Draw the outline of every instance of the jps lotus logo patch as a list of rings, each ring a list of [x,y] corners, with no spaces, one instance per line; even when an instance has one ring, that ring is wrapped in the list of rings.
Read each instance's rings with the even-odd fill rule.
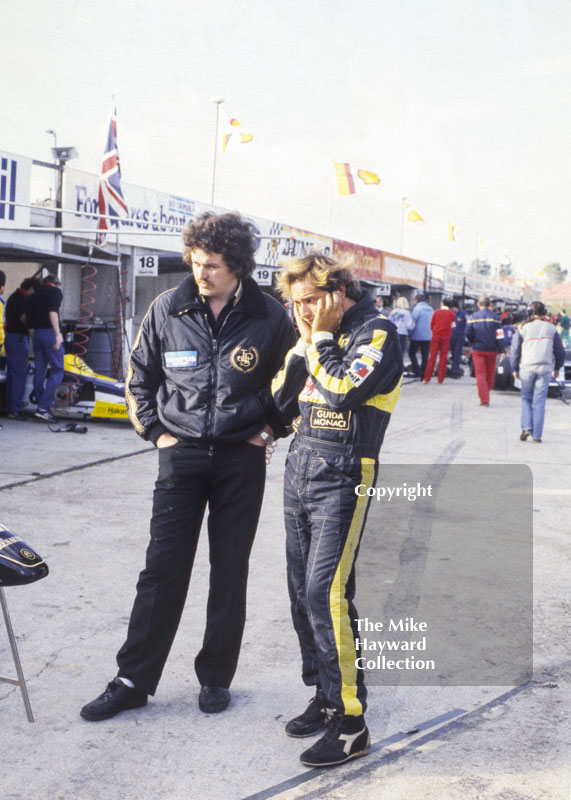
[[[259,360],[258,350],[254,347],[241,347],[239,346],[234,349],[231,355],[230,360],[233,367],[240,372],[247,373],[252,371],[257,367]]]
[[[19,552],[22,557],[28,560],[35,560],[36,557],[34,553],[29,550],[25,548],[21,548]]]

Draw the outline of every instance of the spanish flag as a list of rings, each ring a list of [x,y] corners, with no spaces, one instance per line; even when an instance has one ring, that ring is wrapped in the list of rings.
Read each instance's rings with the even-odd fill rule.
[[[335,170],[339,195],[344,196],[356,193],[356,184],[350,164],[341,162],[334,162],[334,166]],[[375,173],[371,171],[362,169],[358,169],[356,175],[362,181],[364,185],[377,185],[381,182],[379,176]]]
[[[448,225],[448,239],[451,243],[452,242],[456,241],[455,236],[455,230],[457,226],[451,222],[449,220]]]
[[[343,196],[354,194],[356,190],[354,181],[349,164],[347,163],[334,162],[334,166],[336,175],[338,190],[338,195]]]

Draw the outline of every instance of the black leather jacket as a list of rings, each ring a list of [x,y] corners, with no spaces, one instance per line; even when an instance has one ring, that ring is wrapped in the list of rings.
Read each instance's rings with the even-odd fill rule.
[[[244,279],[231,309],[222,323],[216,339],[209,323],[205,304],[198,292],[193,276],[189,274],[178,287],[160,294],[152,303],[142,323],[130,356],[126,379],[126,398],[130,419],[139,435],[154,442],[165,430],[180,439],[193,440],[202,447],[246,441],[269,423],[277,436],[285,434],[285,428],[271,398],[270,383],[295,341],[294,329],[285,309],[271,296],[262,293],[252,278]]]

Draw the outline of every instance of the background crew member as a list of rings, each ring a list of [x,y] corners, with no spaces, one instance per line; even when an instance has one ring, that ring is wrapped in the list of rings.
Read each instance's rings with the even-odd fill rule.
[[[293,419],[296,432],[286,463],[284,499],[289,592],[294,626],[298,635],[302,657],[302,679],[307,686],[316,686],[316,695],[305,712],[288,723],[285,731],[293,737],[304,737],[320,731],[331,714],[325,735],[301,755],[301,762],[311,766],[336,765],[369,752],[370,740],[364,717],[367,696],[362,671],[355,667],[356,610],[353,601],[355,590],[354,564],[371,497],[355,495],[356,485],[374,486],[377,474],[377,458],[391,414],[399,396],[403,369],[401,350],[395,325],[379,315],[368,293],[362,292],[351,271],[331,258],[315,254],[290,262],[279,277],[282,294],[291,298],[301,338],[271,385],[277,406]]]
[[[5,300],[3,296],[5,292],[6,282],[6,275],[4,271],[0,270],[0,368],[3,368],[5,359],[4,352],[4,347],[5,329],[4,324]]]
[[[467,324],[467,337],[471,343],[472,349],[471,353],[474,366],[477,388],[481,406],[489,406],[490,392],[494,384],[496,366],[497,352],[503,352],[504,348],[503,341],[503,334],[498,315],[489,308],[491,302],[487,296],[481,296],[478,302],[479,311],[469,316]]]
[[[35,416],[40,419],[49,422],[54,420],[50,408],[56,387],[61,383],[64,375],[64,351],[60,329],[59,312],[63,298],[60,282],[56,276],[50,274],[45,277],[41,286],[29,299],[29,327],[34,329],[33,344],[35,366],[34,379],[34,393],[38,407]],[[49,367],[49,377],[45,378]]]
[[[229,687],[236,671],[245,619],[248,563],[262,501],[265,477],[265,445],[286,432],[271,397],[270,382],[296,338],[293,327],[282,304],[260,290],[251,276],[257,244],[252,225],[235,214],[216,215],[207,212],[186,227],[183,236],[186,247],[183,258],[193,271],[178,287],[167,291],[154,300],[143,321],[130,358],[126,382],[126,395],[130,418],[137,432],[159,448],[159,472],[153,499],[150,540],[145,569],[141,572],[126,639],[117,656],[119,674],[101,695],[82,709],[81,715],[92,722],[147,704],[147,695],[155,693],[183,611],[203,516],[208,503],[208,529],[211,566],[206,628],[202,648],[194,662],[200,686],[199,707],[205,713],[224,711],[230,700]]]
[[[422,380],[425,374],[430,350],[430,342],[432,335],[430,326],[430,322],[434,309],[427,303],[426,295],[419,293],[414,297],[414,304],[411,315],[415,325],[410,334],[409,353],[412,369],[417,378]],[[421,353],[421,363],[419,367],[417,356],[418,349]]]
[[[6,332],[5,343],[7,367],[6,406],[9,418],[13,419],[24,420],[28,418],[22,411],[27,376],[29,352],[29,332],[27,314],[29,297],[39,288],[40,284],[36,278],[25,278],[19,288],[11,294],[6,303],[5,316],[5,322]]]
[[[443,383],[446,375],[448,353],[449,349],[451,333],[455,325],[456,316],[450,308],[450,301],[447,299],[442,299],[441,308],[436,310],[431,317],[430,324],[432,335],[430,346],[430,353],[424,377],[424,382],[428,384],[434,371],[437,355],[439,359],[438,368],[438,383]]]
[[[460,308],[457,302],[453,301],[451,308],[455,313],[455,325],[452,330],[450,341],[450,351],[452,358],[451,374],[453,378],[460,378],[462,374],[461,360],[466,333],[466,329],[468,314],[463,308]]]
[[[535,301],[530,304],[528,320],[519,325],[513,337],[510,358],[514,377],[521,379],[521,423],[522,431],[520,438],[523,442],[531,435],[533,442],[541,444],[544,421],[546,399],[552,374],[556,380],[565,361],[565,351],[560,337],[554,325],[544,319],[548,311],[541,301]]]

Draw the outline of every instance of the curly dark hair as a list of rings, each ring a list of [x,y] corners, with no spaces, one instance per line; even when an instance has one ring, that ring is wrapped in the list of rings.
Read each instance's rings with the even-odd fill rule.
[[[257,242],[252,224],[243,218],[237,213],[229,213],[217,215],[212,212],[205,212],[192,222],[187,225],[183,232],[183,241],[185,245],[183,260],[187,265],[192,266],[192,251],[198,248],[210,253],[221,254],[230,271],[242,278],[250,276],[255,268],[256,264],[254,254],[257,248]]]

